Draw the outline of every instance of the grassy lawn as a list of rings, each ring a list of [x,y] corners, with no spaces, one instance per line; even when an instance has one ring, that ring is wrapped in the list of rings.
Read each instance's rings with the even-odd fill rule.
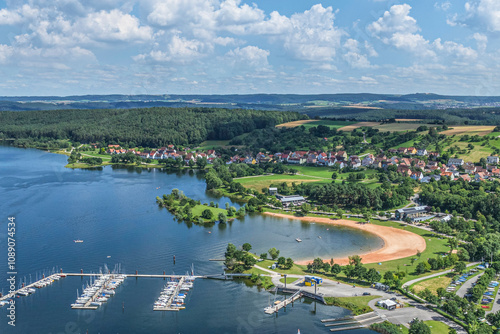
[[[450,329],[447,325],[441,322],[437,321],[431,321],[424,321],[424,323],[430,327],[431,331],[432,334],[445,334],[449,333],[449,329]]]
[[[306,269],[306,266],[302,266],[294,264],[292,268],[290,269],[283,269],[277,268],[274,270],[271,271],[273,271],[277,273],[284,274],[286,274],[307,275],[307,273],[303,270]],[[272,269],[268,268],[269,267],[277,261],[271,260],[265,260],[256,264],[259,266],[270,270]],[[284,254],[280,254],[280,256],[285,256]]]
[[[206,150],[213,149],[219,147],[224,147],[229,145],[230,140],[208,140],[203,142],[196,148],[202,150]]]
[[[268,188],[272,184],[281,183],[285,182],[290,186],[294,181],[295,183],[310,182],[329,183],[332,181],[317,178],[300,175],[290,175],[280,174],[278,175],[268,175],[253,177],[234,179],[235,182],[239,182],[246,188],[251,188],[260,191],[264,188]]]
[[[299,174],[310,176],[320,177],[328,179],[332,180],[331,179],[331,178],[333,171],[330,167],[302,166],[303,165],[299,166],[293,166],[292,168],[296,169],[297,170]]]
[[[418,282],[410,287],[413,288],[417,294],[427,288],[428,289],[435,295],[437,295],[437,289],[441,287],[442,288],[446,289],[451,282],[452,278],[446,275],[438,277],[437,277],[422,281]]]
[[[434,125],[429,124],[417,123],[388,123],[386,124],[382,124],[374,126],[373,127],[373,128],[378,129],[382,132],[389,132],[408,131],[413,131],[417,129],[419,127],[425,125],[429,127]]]
[[[312,127],[316,127],[320,125],[327,126],[331,129],[335,128],[336,129],[351,125],[356,123],[357,122],[342,121],[322,120],[318,120],[311,122],[302,125],[307,129],[308,129]]]
[[[294,282],[300,279],[297,278],[287,277],[286,279],[286,283],[289,284]],[[281,278],[280,281],[281,283],[285,283],[285,278]]]
[[[348,297],[325,297],[325,301],[326,301],[328,305],[333,305],[342,307],[353,311],[354,315],[358,315],[370,312],[373,310],[367,304],[372,300],[380,297],[381,296],[371,295],[370,296]]]
[[[416,278],[426,276],[439,271],[433,271],[418,275],[414,274],[414,270],[418,263],[429,258],[435,258],[437,255],[449,252],[446,239],[439,239],[439,237],[432,236],[433,232],[426,231],[412,226],[408,226],[392,221],[384,221],[372,220],[372,223],[378,225],[389,226],[403,229],[422,236],[425,240],[426,244],[426,249],[422,253],[420,258],[413,256],[417,259],[412,266],[410,261],[411,257],[389,261],[383,262],[380,266],[376,263],[368,264],[365,266],[368,268],[374,268],[383,275],[387,271],[396,271],[399,265],[399,270],[408,273],[403,279],[403,283]]]
[[[194,217],[198,216],[202,216],[201,215],[204,210],[208,209],[211,211],[212,211],[214,217],[217,219],[219,213],[223,213],[227,215],[227,210],[219,208],[212,207],[203,205],[197,205],[191,209]]]

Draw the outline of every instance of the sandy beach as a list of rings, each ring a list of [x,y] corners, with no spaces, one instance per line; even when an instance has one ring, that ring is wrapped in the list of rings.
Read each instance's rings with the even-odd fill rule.
[[[270,216],[293,219],[310,222],[322,223],[349,227],[362,230],[373,234],[384,240],[384,247],[369,253],[359,254],[362,258],[362,263],[374,263],[398,259],[416,255],[418,251],[422,252],[426,249],[426,244],[424,238],[411,232],[396,228],[370,224],[365,224],[349,220],[333,220],[329,218],[311,217],[297,217],[290,215],[274,213],[264,213]],[[334,258],[335,263],[342,265],[348,264],[348,258]],[[298,264],[305,264],[312,262],[313,258],[309,260],[296,262]]]

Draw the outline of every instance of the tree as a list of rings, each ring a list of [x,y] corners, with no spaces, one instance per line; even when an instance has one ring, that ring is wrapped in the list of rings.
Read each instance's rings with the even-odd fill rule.
[[[260,257],[262,260],[266,260],[267,258],[267,253],[262,253],[261,255],[260,253]]]
[[[326,272],[324,273],[326,273],[330,272],[331,268],[331,266],[328,262],[324,262],[323,265],[322,269]]]
[[[455,238],[448,238],[447,243],[450,248],[450,254],[452,253],[454,249],[457,249],[458,245],[458,240]]]
[[[417,259],[415,258],[411,258],[410,260],[412,267],[414,263]]]
[[[335,276],[336,276],[341,273],[342,269],[342,267],[338,264],[333,264],[333,266],[331,266],[331,273]]]
[[[460,261],[456,263],[454,268],[455,272],[460,273],[460,274],[464,272],[466,269],[466,264],[463,262]]]
[[[427,266],[423,263],[425,262],[419,262],[416,267],[415,272],[419,275],[425,273],[427,270]],[[430,266],[427,262],[427,264],[430,268]]]
[[[323,261],[320,257],[314,259],[312,265],[313,263],[313,270],[315,271],[320,269],[323,268]]]
[[[204,157],[202,158],[197,159],[196,164],[199,167],[197,168],[204,169],[206,167],[207,163],[207,159]]]
[[[286,264],[286,260],[285,257],[281,256],[282,257],[279,257],[277,261],[279,266],[282,267]]]
[[[247,243],[245,243],[242,245],[242,249],[247,252],[249,252],[252,248],[251,244]]]
[[[410,334],[431,334],[431,331],[429,327],[424,322],[417,319],[415,319],[410,326],[409,333]]]
[[[257,262],[255,258],[250,254],[247,253],[243,260],[244,263],[247,268],[249,267],[253,267],[256,263]]]
[[[202,213],[202,217],[209,220],[213,218],[213,214],[211,210],[209,209],[205,209]]]
[[[273,260],[274,260],[279,257],[279,255],[280,251],[273,247],[274,248],[269,249],[268,252],[272,259]]]
[[[291,269],[293,267],[294,263],[293,259],[291,258],[287,258],[286,261],[285,268],[287,269]]]
[[[226,223],[227,221],[227,217],[225,213],[221,212],[218,215],[218,219],[220,223]]]
[[[231,243],[229,243],[226,250],[225,255],[226,259],[229,258],[233,258],[237,249],[235,245]]]
[[[195,166],[195,161],[191,159],[188,161],[188,165],[191,169],[192,168]]]
[[[349,264],[355,266],[359,266],[361,263],[362,258],[358,255],[348,256],[349,262]]]
[[[372,284],[376,282],[380,281],[381,277],[382,277],[374,268],[370,268],[366,273],[365,275],[365,279],[370,283]]]
[[[342,269],[347,278],[351,279],[351,278],[355,276],[355,267],[352,265],[347,265],[342,268]]]

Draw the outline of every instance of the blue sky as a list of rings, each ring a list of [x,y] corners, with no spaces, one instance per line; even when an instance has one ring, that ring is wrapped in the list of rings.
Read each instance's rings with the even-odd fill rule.
[[[356,0],[303,1],[265,0],[250,2],[241,0],[145,0],[139,1],[97,0],[0,0],[0,95],[159,94],[232,94],[277,93],[311,94],[361,92],[401,94],[423,92],[456,95],[500,95],[500,0],[444,0],[440,1]]]

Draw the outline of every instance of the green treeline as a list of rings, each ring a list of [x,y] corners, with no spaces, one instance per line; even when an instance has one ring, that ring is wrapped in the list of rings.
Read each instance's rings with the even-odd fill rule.
[[[227,140],[239,135],[258,129],[274,126],[281,123],[305,118],[307,117],[293,112],[246,110],[238,109],[231,110],[215,108],[167,108],[158,107],[150,108],[124,110],[120,109],[98,110],[50,110],[44,111],[0,112],[0,138],[28,139],[37,142],[45,142],[49,140],[63,140],[68,139],[75,142],[97,142],[118,144],[131,147],[139,146],[148,147],[158,147],[170,144],[178,145],[197,144],[207,140]]]
[[[248,135],[235,138],[229,143],[232,145],[244,145],[252,151],[267,150],[273,152],[282,152],[286,150],[296,150],[300,149],[311,150],[334,150],[338,146],[344,146],[348,154],[356,154],[362,152],[359,147],[370,148],[377,144],[382,143],[384,148],[389,148],[411,140],[418,137],[418,131],[412,131],[400,133],[394,132],[381,132],[377,129],[366,127],[349,132],[347,131],[338,131],[334,128],[330,129],[328,126],[321,125],[307,129],[303,126],[292,128],[271,128],[257,129],[253,131]],[[367,139],[371,138],[371,145],[362,145],[365,135]],[[328,138],[328,141],[324,142],[324,138]]]
[[[450,212],[455,211],[464,215],[465,218],[469,219],[473,217],[479,219],[483,216],[487,217],[488,224],[500,231],[500,198],[497,192],[500,191],[500,183],[496,180],[492,182],[475,182],[451,181],[444,178],[440,181],[422,185],[422,191],[420,195],[421,200],[428,205],[436,208],[436,211],[443,211],[447,210]]]
[[[407,103],[399,105],[395,104],[383,106],[392,109],[373,109],[369,110],[365,109],[345,108],[328,108],[330,107],[309,109],[308,108],[307,113],[310,117],[326,117],[337,120],[344,119],[362,121],[380,121],[390,119],[419,119],[431,121],[437,121],[441,123],[459,125],[463,124],[467,125],[496,125],[500,124],[500,119],[499,108],[481,107],[468,109],[464,108],[442,109],[438,110],[434,109],[420,110],[407,110],[411,105]],[[416,105],[414,106],[420,109],[420,106]]]
[[[360,208],[365,207],[377,210],[384,209],[389,209],[403,205],[414,193],[413,189],[415,181],[409,178],[404,178],[402,184],[395,186],[386,183],[381,187],[372,189],[362,184],[343,184],[335,183],[318,185],[312,184],[302,184],[297,187],[297,192],[320,204],[332,206],[337,206],[347,208]]]

